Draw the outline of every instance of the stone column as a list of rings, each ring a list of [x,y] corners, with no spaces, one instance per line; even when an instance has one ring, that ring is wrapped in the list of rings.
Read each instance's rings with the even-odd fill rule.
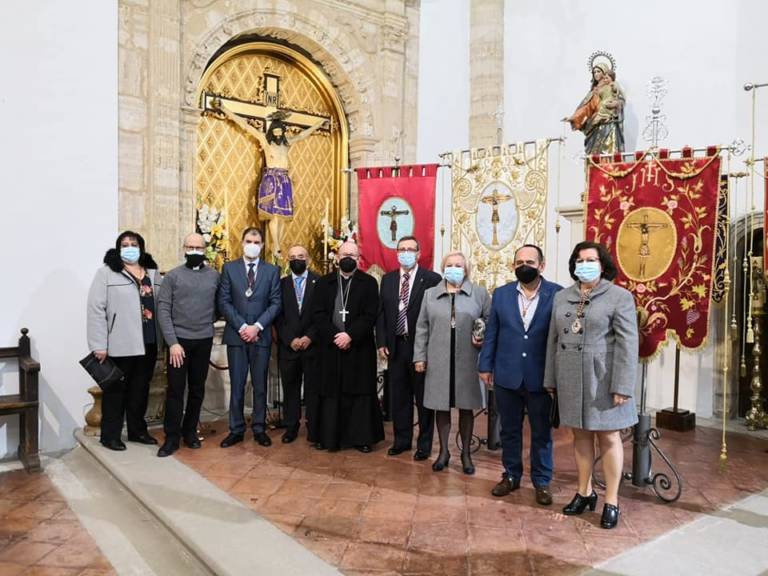
[[[178,264],[181,249],[180,244],[183,234],[180,228],[180,130],[181,69],[180,48],[181,37],[180,18],[180,0],[164,0],[149,3],[148,113],[147,150],[148,188],[146,198],[147,206],[146,210],[149,248],[163,271]]]
[[[497,144],[497,122],[494,114],[504,103],[504,77],[503,72],[504,56],[503,45],[504,23],[504,0],[471,0],[470,5],[470,117],[469,134],[471,147],[491,146]]]

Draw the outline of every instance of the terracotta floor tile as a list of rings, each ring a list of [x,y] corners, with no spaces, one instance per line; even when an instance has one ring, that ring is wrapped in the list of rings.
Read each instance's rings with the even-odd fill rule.
[[[283,513],[305,515],[318,503],[317,499],[302,497],[296,497],[292,495],[280,494],[274,494],[266,499],[257,509],[272,513]]]
[[[66,568],[50,566],[37,565],[29,568],[23,572],[22,572],[20,576],[78,576],[81,571],[79,568]]]
[[[5,516],[9,519],[28,518],[34,518],[42,520],[51,518],[67,507],[63,502],[56,502],[35,500],[26,503],[14,509]]]
[[[403,567],[406,551],[385,544],[353,542],[347,548],[342,558],[340,565],[340,569],[365,570],[387,570],[400,571]]]
[[[304,516],[295,514],[267,513],[263,513],[262,516],[271,523],[278,527],[285,533],[290,535],[294,534],[304,518]]]
[[[17,500],[13,500],[5,498],[0,498],[0,517],[8,513],[12,510],[24,504],[22,501]]]
[[[47,542],[55,544],[62,544],[71,539],[80,535],[83,531],[78,522],[72,521],[62,521],[52,520],[41,524],[27,534],[29,540],[40,542]]]
[[[408,548],[432,552],[441,552],[454,555],[459,554],[465,555],[468,551],[468,530],[465,523],[414,523],[411,532],[408,543]]]
[[[37,527],[43,520],[35,518],[27,518],[23,517],[19,518],[10,518],[4,517],[0,519],[0,535],[22,535],[27,533]]]
[[[410,522],[413,517],[415,504],[412,505],[400,503],[390,503],[378,501],[369,501],[365,506],[362,512],[362,516],[368,518],[375,518],[384,521],[391,521]]]
[[[27,541],[26,539],[12,544],[0,552],[0,562],[7,562],[20,564],[28,566],[33,565],[45,556],[55,550],[58,546],[51,544]]]
[[[81,570],[95,564],[103,557],[94,542],[89,545],[84,545],[80,542],[71,542],[61,546],[37,562],[41,565],[48,566],[71,568],[79,567]]]
[[[17,576],[27,568],[27,566],[20,564],[4,562],[0,561],[0,576]]]
[[[109,568],[87,568],[78,574],[78,576],[117,576],[117,572],[113,569]]]
[[[353,482],[332,482],[327,484],[322,495],[323,498],[353,500],[367,502],[372,494],[373,489],[370,485]]]
[[[302,537],[314,539],[332,539],[348,541],[352,541],[356,540],[360,529],[360,522],[358,518],[343,517],[339,516],[306,515],[296,529],[296,533]]]
[[[409,549],[406,554],[403,572],[409,575],[433,575],[438,574],[441,576],[467,576],[469,573],[469,568],[468,557],[461,555],[452,555]]]
[[[260,477],[242,477],[231,486],[228,491],[235,494],[242,493],[258,497],[264,497],[269,496],[275,493],[280,489],[284,482],[282,478]]]
[[[412,524],[409,522],[387,521],[383,521],[373,518],[362,518],[359,529],[359,540],[363,542],[392,545],[405,549],[410,535]]]
[[[531,563],[526,552],[523,550],[512,552],[503,552],[480,554],[479,555],[471,554],[469,560],[469,569],[471,574],[479,574],[483,576],[506,576],[510,575],[523,576],[534,574]]]
[[[331,564],[338,566],[347,547],[348,543],[342,540],[315,540],[308,538],[297,537],[296,540],[315,554],[322,559]]]

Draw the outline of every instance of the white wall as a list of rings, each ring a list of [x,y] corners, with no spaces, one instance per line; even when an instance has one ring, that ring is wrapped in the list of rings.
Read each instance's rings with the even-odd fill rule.
[[[417,162],[429,163],[440,162],[439,154],[468,147],[469,135],[468,121],[470,108],[469,73],[469,0],[421,0],[418,105],[418,123]],[[449,168],[442,168],[438,170],[436,209],[435,244],[435,262],[437,267],[442,257],[443,247],[447,252],[450,242],[450,197],[451,181]],[[441,226],[445,226],[444,235],[440,234]]]
[[[550,194],[547,243],[548,276],[566,284],[570,282],[567,272],[570,229],[563,221],[559,241],[555,233],[554,208],[578,204],[584,188],[583,137],[559,121],[572,112],[589,88],[588,56],[595,50],[611,51],[617,62],[617,78],[627,96],[625,131],[628,151],[648,147],[641,135],[649,108],[646,84],[656,74],[668,80],[668,92],[663,105],[670,134],[661,146],[674,149],[687,145],[728,144],[737,137],[750,142],[751,95],[741,88],[747,82],[768,82],[768,38],[763,28],[768,16],[768,4],[759,0],[735,0],[725,3],[713,0],[653,0],[616,7],[589,0],[507,0],[505,6],[505,138],[507,142],[565,135],[568,139],[562,151],[555,144],[550,154]],[[436,161],[438,152],[468,147],[468,63],[469,17],[466,1],[422,1],[421,82],[419,88],[419,161]],[[698,353],[681,354],[681,405],[708,417],[712,412],[712,386],[720,371],[711,348]],[[671,345],[649,370],[649,407],[660,408],[671,405],[674,370],[674,351]],[[768,155],[768,87],[758,93],[757,154]],[[558,201],[557,185],[558,163],[561,183]],[[762,208],[762,194],[758,192],[756,206]],[[438,186],[438,211],[442,205]],[[737,161],[733,169],[742,169]]]
[[[41,1],[15,3],[0,21],[0,51],[4,54],[0,100],[0,156],[3,168],[0,172],[0,237],[4,246],[0,317],[0,346],[14,346],[21,327],[29,327],[34,356],[41,362],[41,450],[47,453],[74,445],[72,431],[83,423],[84,408],[91,397],[85,392],[91,383],[76,361],[88,352],[85,337],[85,300],[90,281],[107,247],[115,240],[117,225],[117,0],[79,0],[76,6],[69,2]],[[18,444],[18,417],[0,417],[0,459],[14,456]],[[0,394],[15,393],[18,385],[16,361],[0,363]]]

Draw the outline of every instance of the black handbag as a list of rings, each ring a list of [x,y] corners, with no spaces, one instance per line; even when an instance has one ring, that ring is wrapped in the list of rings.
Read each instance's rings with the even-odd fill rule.
[[[557,394],[556,392],[550,396],[551,400],[550,412],[549,417],[551,427],[557,429],[560,425],[560,419],[559,406]]]
[[[124,380],[124,374],[108,356],[101,363],[92,351],[79,362],[103,391],[107,391],[117,383]]]

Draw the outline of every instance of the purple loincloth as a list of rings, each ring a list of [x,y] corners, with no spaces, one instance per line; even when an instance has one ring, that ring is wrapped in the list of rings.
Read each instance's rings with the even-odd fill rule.
[[[286,169],[269,167],[264,169],[264,171],[258,191],[258,208],[260,215],[268,219],[273,217],[292,218],[294,213],[292,185]]]

